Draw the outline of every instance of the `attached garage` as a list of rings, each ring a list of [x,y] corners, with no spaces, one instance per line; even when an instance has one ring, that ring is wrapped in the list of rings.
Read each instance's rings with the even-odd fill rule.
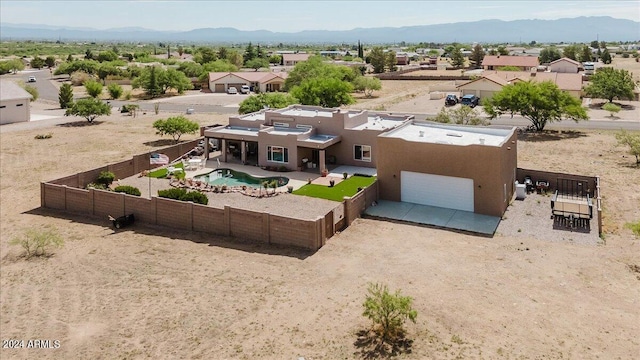
[[[401,171],[401,201],[411,203],[441,207],[473,212],[474,210],[474,183],[472,179],[466,178],[445,176],[407,171]]]
[[[217,93],[224,93],[225,91],[225,84],[215,84],[214,92]]]

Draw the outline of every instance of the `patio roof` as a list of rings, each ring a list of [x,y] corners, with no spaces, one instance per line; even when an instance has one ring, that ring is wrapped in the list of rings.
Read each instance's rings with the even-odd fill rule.
[[[333,145],[341,141],[341,136],[337,135],[315,134],[306,139],[298,140],[298,146],[310,148],[325,149],[332,145]]]
[[[225,139],[238,140],[244,140],[248,137],[253,141],[257,141],[258,136],[259,128],[254,128],[234,126],[224,126],[226,127],[210,129],[205,130],[205,136],[210,137]]]

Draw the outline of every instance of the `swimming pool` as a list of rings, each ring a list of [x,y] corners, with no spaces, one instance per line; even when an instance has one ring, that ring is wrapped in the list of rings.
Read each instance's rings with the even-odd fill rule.
[[[263,182],[266,181],[270,183],[275,180],[278,184],[278,187],[286,185],[290,180],[286,177],[257,177],[241,172],[230,169],[223,168],[221,169],[216,169],[209,173],[195,177],[195,180],[203,181],[215,186],[220,186],[225,185],[230,187],[233,186],[248,186],[256,188],[262,187]]]

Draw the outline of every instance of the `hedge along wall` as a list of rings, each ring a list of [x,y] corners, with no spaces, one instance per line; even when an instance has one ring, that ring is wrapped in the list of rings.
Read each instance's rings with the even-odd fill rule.
[[[344,203],[345,203],[345,215],[346,226],[349,226],[355,219],[359,218],[369,205],[370,206],[375,200],[377,202],[379,198],[378,193],[378,182],[377,180],[369,186],[350,198],[345,197]]]
[[[326,243],[326,239],[333,235],[333,231],[329,230],[333,225],[332,212],[314,220],[295,219],[226,206],[222,209],[186,202],[156,197],[146,199],[126,194],[94,189],[80,189],[49,183],[41,183],[41,201],[44,208],[57,209],[87,215],[102,217],[106,220],[108,215],[116,217],[132,213],[136,215],[136,221],[190,231],[198,231],[216,235],[229,236],[259,242],[292,246],[314,250],[318,249]]]

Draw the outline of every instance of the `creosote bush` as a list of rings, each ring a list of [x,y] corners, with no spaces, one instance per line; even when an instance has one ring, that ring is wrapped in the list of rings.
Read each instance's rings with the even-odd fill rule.
[[[364,309],[363,315],[373,321],[373,330],[378,336],[382,343],[392,343],[404,335],[404,324],[406,320],[411,320],[414,324],[417,317],[417,311],[412,308],[412,298],[408,296],[402,296],[399,289],[394,293],[390,293],[388,287],[384,285],[376,283],[369,283],[368,294],[363,305]]]
[[[43,229],[28,229],[21,235],[14,238],[10,241],[10,245],[18,245],[22,247],[24,251],[24,257],[29,258],[36,256],[43,256],[48,255],[51,248],[63,246],[64,241],[60,235],[53,229],[49,228]]]

